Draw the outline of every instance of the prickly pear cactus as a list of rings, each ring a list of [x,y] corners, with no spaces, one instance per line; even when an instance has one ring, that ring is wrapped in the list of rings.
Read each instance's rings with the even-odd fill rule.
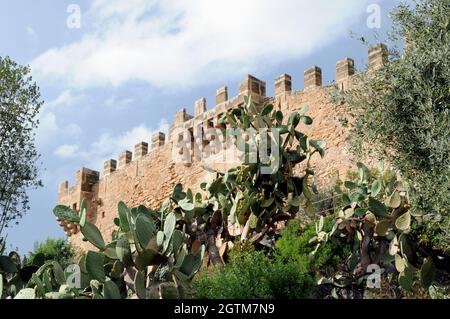
[[[64,293],[72,293],[74,297],[79,296],[94,298],[116,299],[125,298],[181,298],[189,288],[189,283],[201,266],[205,251],[205,246],[201,245],[195,249],[191,249],[193,239],[185,232],[185,224],[179,204],[164,204],[159,211],[153,211],[143,206],[135,208],[129,208],[122,201],[118,205],[118,218],[114,219],[118,228],[113,235],[113,240],[109,243],[105,242],[101,233],[96,226],[87,221],[87,206],[84,200],[79,216],[68,207],[57,206],[53,212],[59,220],[69,220],[78,225],[84,238],[96,247],[99,251],[88,251],[81,259],[79,263],[79,286],[74,289],[69,289]],[[181,192],[178,185],[175,194],[180,196]],[[53,298],[61,295],[50,294],[46,295]]]
[[[353,243],[354,250],[348,265],[351,272],[347,278],[347,284],[352,284],[356,282],[351,278],[356,278],[357,283],[361,283],[373,267],[374,264],[386,273],[390,272],[397,275],[397,281],[402,288],[410,291],[419,278],[423,288],[428,288],[432,283],[436,269],[431,256],[424,255],[422,251],[417,250],[411,237],[412,224],[421,222],[422,217],[421,213],[412,211],[409,202],[409,187],[398,178],[398,174],[390,169],[385,171],[381,162],[376,170],[371,170],[362,163],[358,163],[358,173],[351,179],[344,182],[339,182],[334,191],[341,199],[341,208],[337,212],[332,231],[328,233],[323,232],[319,225],[317,235],[311,240],[317,243],[316,251],[332,237],[338,238]],[[321,282],[335,282],[334,278],[330,278]]]
[[[221,119],[225,136],[244,141],[235,144],[245,157],[254,157],[255,161],[243,161],[242,165],[224,172],[204,167],[217,175],[213,182],[200,185],[203,193],[193,194],[191,190],[183,191],[182,185],[178,185],[157,212],[142,206],[130,208],[120,201],[118,205],[118,216],[114,221],[118,229],[112,233],[112,242],[106,243],[99,229],[87,220],[87,201],[82,201],[80,215],[67,206],[55,206],[54,214],[69,236],[79,232],[98,250],[86,252],[72,272],[64,273],[64,289],[55,291],[57,281],[51,268],[37,272],[28,285],[35,288],[37,298],[182,298],[189,289],[189,283],[201,266],[206,250],[210,261],[217,267],[223,264],[223,255],[229,242],[239,239],[256,243],[267,237],[273,239],[281,223],[295,217],[301,209],[313,214],[311,185],[314,173],[310,164],[313,154],[324,156],[325,142],[317,140],[312,140],[297,129],[301,125],[312,125],[312,120],[307,114],[307,105],[285,120],[282,112],[274,109],[273,105],[268,104],[258,108],[248,99],[243,107],[231,110]],[[304,175],[294,174],[294,167],[304,162]],[[234,132],[230,137],[226,127]]]

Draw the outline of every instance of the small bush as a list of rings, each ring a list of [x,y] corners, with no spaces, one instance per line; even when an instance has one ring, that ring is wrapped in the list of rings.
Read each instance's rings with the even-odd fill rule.
[[[309,242],[315,235],[315,223],[311,223],[302,228],[299,220],[292,220],[283,231],[282,236],[276,243],[277,253],[277,259],[283,262],[295,262],[300,269],[305,272],[313,272],[318,270],[325,271],[330,267],[334,268],[344,257],[350,255],[351,250],[349,246],[341,246],[333,240],[332,244],[320,247],[313,258],[310,260],[309,255],[315,248],[315,244]],[[331,232],[333,216],[325,217],[324,227],[324,231]]]
[[[261,252],[246,250],[239,251],[236,248],[231,256],[228,264],[222,269],[216,269],[200,273],[198,277],[194,282],[194,297],[200,299],[268,299],[272,297],[269,286],[268,278],[271,265],[269,259]]]
[[[302,272],[296,263],[284,263],[279,260],[276,260],[272,267],[272,274],[269,279],[270,288],[275,299],[303,299],[311,297],[315,284],[314,276],[308,272]]]
[[[313,259],[309,260],[309,255],[315,248],[314,244],[309,243],[310,239],[316,235],[314,224],[309,224],[302,230],[299,220],[292,220],[282,233],[282,237],[277,241],[275,253],[271,256],[267,256],[263,253],[246,246],[238,246],[231,251],[229,263],[222,269],[217,269],[200,273],[194,284],[194,290],[193,297],[201,299],[298,299],[310,298],[314,295],[316,278],[316,271],[321,270],[321,272],[335,265],[342,260],[342,256],[348,255],[350,251],[333,245],[321,247]],[[325,226],[329,231],[331,228],[331,218],[327,218]]]
[[[248,248],[236,248],[232,253],[228,264],[222,269],[217,269],[200,273],[198,277],[194,282],[194,297],[200,299],[286,299],[305,298],[309,296],[309,292],[314,283],[313,276],[300,270],[295,263],[283,263],[277,259],[272,259],[261,252]]]
[[[61,239],[54,239],[48,238],[45,242],[41,243],[35,243],[34,252],[30,253],[27,259],[28,263],[38,266],[42,266],[46,261],[52,260],[56,261],[64,268],[70,263],[72,262],[75,256],[75,252],[70,243],[65,240]]]

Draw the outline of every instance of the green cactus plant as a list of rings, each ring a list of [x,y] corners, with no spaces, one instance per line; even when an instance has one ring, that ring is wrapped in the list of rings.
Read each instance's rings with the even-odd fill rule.
[[[256,163],[246,162],[235,168],[222,172],[205,167],[209,171],[217,173],[214,181],[200,185],[203,192],[194,194],[190,189],[184,191],[182,185],[176,185],[171,196],[165,200],[157,212],[142,206],[130,208],[121,201],[118,205],[118,216],[114,221],[118,229],[113,232],[111,242],[106,244],[99,229],[87,220],[88,206],[86,200],[81,203],[80,215],[68,207],[59,205],[55,207],[54,214],[59,222],[71,222],[80,229],[84,239],[92,244],[99,251],[90,251],[80,259],[78,266],[80,270],[78,282],[79,286],[75,288],[68,284],[64,284],[60,269],[55,265],[46,265],[43,269],[39,269],[26,286],[36,288],[36,298],[118,298],[134,297],[143,298],[169,298],[182,297],[189,288],[190,282],[201,266],[206,252],[214,265],[222,265],[216,241],[219,236],[225,242],[239,238],[244,241],[250,239],[257,244],[264,236],[275,237],[278,223],[295,217],[301,208],[312,213],[311,195],[311,184],[314,173],[309,163],[316,152],[323,157],[325,145],[323,141],[312,140],[296,129],[300,125],[312,125],[312,119],[304,114],[309,110],[306,106],[294,113],[285,121],[283,114],[268,104],[258,108],[247,98],[244,107],[231,110],[221,119],[221,123],[228,122],[236,132],[252,129],[267,129],[256,132],[256,154],[249,154],[251,140],[243,136],[246,145],[237,145],[246,157],[256,156]],[[273,146],[262,144],[263,137],[268,137],[269,145],[276,137],[266,133],[276,129],[280,137]],[[304,174],[296,177],[293,170],[301,161],[306,163]],[[64,280],[69,281],[70,273],[64,272]],[[64,286],[64,292],[51,290]],[[239,133],[229,137],[239,138]]]
[[[277,235],[277,228],[279,223],[296,217],[297,213],[302,210],[313,214],[312,198],[314,177],[314,172],[311,166],[311,161],[316,152],[323,158],[326,145],[324,141],[310,139],[297,128],[301,125],[312,125],[312,119],[305,115],[308,111],[307,105],[286,119],[281,111],[275,109],[270,103],[257,108],[250,99],[246,99],[244,107],[231,110],[220,119],[220,123],[229,125],[229,129],[234,129],[231,133],[224,129],[224,134],[229,138],[242,139],[243,143],[235,143],[241,153],[243,164],[224,172],[207,167],[204,168],[217,175],[211,183],[202,183],[201,188],[206,194],[206,199],[202,201],[200,193],[193,196],[182,192],[182,188],[178,187],[172,197],[184,214],[184,219],[194,218],[199,226],[204,228],[209,256],[216,265],[222,264],[213,243],[218,235],[225,242],[239,239],[243,241],[250,240],[255,244],[265,238],[274,239]],[[294,168],[304,161],[304,174],[294,173]],[[254,132],[254,139],[249,138],[249,131]],[[209,218],[206,224],[203,218],[204,214]],[[251,156],[255,161],[249,161]],[[224,230],[219,234],[220,229]]]
[[[183,222],[173,209],[174,205],[163,205],[157,213],[142,206],[130,209],[122,201],[118,205],[119,216],[117,220],[118,228],[111,242],[106,243],[97,227],[86,220],[87,212],[87,203],[84,199],[80,216],[69,207],[57,206],[54,210],[55,217],[61,221],[65,218],[79,225],[84,239],[96,247],[97,251],[89,251],[81,257],[74,271],[64,271],[56,261],[45,262],[42,266],[31,269],[22,267],[19,256],[13,253],[8,256],[0,256],[0,288],[1,297],[14,297],[20,299],[79,299],[159,298],[178,298],[184,296],[184,291],[188,289],[192,278],[201,266],[205,251],[204,244],[194,252],[191,248],[193,240],[183,229]]]
[[[73,297],[80,295],[91,298],[124,298],[128,296],[131,289],[131,297],[145,298],[162,296],[179,297],[174,293],[180,291],[179,285],[189,286],[189,282],[201,266],[205,250],[204,245],[196,254],[187,252],[192,240],[182,229],[180,221],[172,210],[172,205],[163,205],[160,211],[154,212],[142,206],[130,209],[122,201],[118,205],[119,218],[115,220],[118,226],[116,239],[106,244],[98,228],[84,219],[88,209],[83,209],[79,220],[85,224],[80,224],[81,232],[86,240],[96,247],[99,251],[88,251],[79,263],[82,275],[86,276],[84,282],[89,282],[75,292],[72,288]],[[55,210],[55,216],[59,219],[69,216],[73,221],[75,219],[69,209],[58,206]],[[127,283],[126,277],[133,273],[131,284]],[[36,280],[32,283],[39,286],[39,282]],[[86,207],[84,201],[81,207]],[[158,293],[151,293],[156,289]]]
[[[375,264],[397,273],[398,282],[402,288],[409,291],[413,288],[416,278],[421,278],[421,282],[424,288],[428,288],[433,282],[436,268],[432,256],[424,254],[424,250],[418,250],[410,243],[414,241],[410,234],[413,223],[420,222],[420,214],[416,214],[410,210],[408,185],[400,180],[397,173],[392,170],[384,170],[384,165],[379,165],[378,169],[371,170],[362,163],[358,163],[358,173],[354,179],[338,183],[335,191],[341,198],[342,203],[341,208],[337,213],[332,231],[323,236],[317,236],[312,240],[317,242],[317,246],[323,245],[332,237],[344,239],[355,243],[353,255],[358,261],[349,269],[358,283],[364,282],[359,278],[364,278],[367,267],[371,264]]]

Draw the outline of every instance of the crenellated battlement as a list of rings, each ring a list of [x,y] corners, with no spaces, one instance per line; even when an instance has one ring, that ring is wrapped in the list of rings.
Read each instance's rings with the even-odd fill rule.
[[[244,105],[246,97],[250,97],[257,107],[267,102],[273,104],[288,116],[290,112],[296,110],[308,103],[316,121],[308,134],[330,140],[328,148],[332,156],[345,154],[345,133],[339,124],[335,114],[324,108],[331,107],[325,94],[329,86],[337,85],[339,89],[346,90],[351,84],[351,79],[355,74],[355,61],[349,57],[336,62],[335,83],[323,86],[323,70],[318,66],[312,66],[304,71],[304,88],[297,90],[293,90],[295,78],[288,74],[283,74],[274,79],[274,97],[266,97],[266,82],[247,74],[238,85],[238,95],[229,99],[228,86],[217,88],[214,107],[208,109],[206,98],[201,98],[193,103],[193,115],[188,114],[187,108],[182,108],[175,113],[173,124],[169,128],[168,136],[161,132],[156,132],[146,141],[142,141],[135,145],[134,153],[128,150],[121,152],[116,159],[105,160],[102,177],[98,171],[84,168],[77,171],[75,185],[70,188],[67,180],[59,186],[58,202],[78,209],[82,198],[91,199],[90,204],[94,213],[102,209],[102,216],[114,209],[117,201],[122,200],[157,206],[155,205],[169,194],[171,187],[180,182],[184,182],[189,187],[195,187],[197,181],[205,178],[201,165],[187,166],[178,166],[171,156],[172,150],[184,137],[179,132],[189,132],[193,135],[200,129],[221,127],[219,120],[228,110]],[[369,48],[368,57],[368,69],[376,69],[386,63],[388,54],[387,46],[382,44]],[[339,171],[350,165],[350,161],[340,160],[328,163],[322,174],[329,174],[333,169]],[[141,190],[142,184],[153,190]]]
[[[216,106],[210,110],[207,109],[207,102],[204,97],[194,102],[194,115],[188,114],[186,108],[181,109],[175,113],[175,119],[169,130],[168,142],[172,142],[179,137],[171,135],[175,128],[181,128],[186,130],[193,129],[196,122],[202,122],[205,127],[216,127],[221,116],[229,110],[244,104],[245,97],[250,96],[255,104],[261,104],[267,100],[266,93],[266,83],[252,75],[246,75],[244,79],[238,84],[238,95],[230,100],[228,97],[228,86],[223,86],[216,91]],[[273,98],[276,99],[282,95],[305,92],[323,87],[322,77],[322,69],[318,66],[312,66],[304,71],[304,86],[303,90],[293,91],[293,80],[291,76],[287,74],[283,74],[276,78],[274,82],[275,93]],[[355,73],[355,61],[349,57],[336,62],[336,73],[335,82],[342,89],[348,88],[349,80]],[[388,51],[386,44],[379,44],[369,48],[368,57],[368,64],[370,68],[377,68],[386,63]],[[118,162],[112,159],[105,162],[103,176],[110,174],[132,162],[133,158],[133,153],[127,150],[119,154]],[[151,150],[155,151],[166,143],[165,133],[157,132],[151,138]],[[141,142],[135,146],[134,159],[139,160],[146,156],[149,151],[149,144],[145,142]],[[66,180],[60,187],[60,192],[68,191],[69,186]],[[78,182],[79,174],[77,173],[77,186]],[[88,170],[91,172],[95,172],[98,177],[98,172]],[[95,177],[90,180],[96,181]]]

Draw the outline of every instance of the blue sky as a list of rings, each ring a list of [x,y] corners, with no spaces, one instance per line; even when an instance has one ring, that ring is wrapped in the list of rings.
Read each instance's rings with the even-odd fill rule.
[[[284,72],[293,75],[294,89],[301,89],[303,85],[303,71],[314,64],[322,67],[325,84],[335,79],[335,62],[345,57],[353,57],[359,69],[367,62],[367,49],[349,35],[350,30],[371,40],[375,31],[383,35],[390,26],[387,14],[398,1],[386,0],[220,0],[96,0],[92,1],[62,0],[0,0],[0,56],[9,56],[22,64],[29,64],[46,103],[40,115],[41,124],[37,134],[37,146],[42,155],[41,176],[45,187],[30,193],[31,209],[18,226],[8,228],[8,248],[18,248],[23,255],[33,249],[34,242],[44,240],[48,237],[63,238],[64,234],[55,221],[52,210],[56,203],[58,184],[67,179],[73,185],[76,170],[81,166],[101,170],[104,159],[115,158],[120,151],[133,148],[136,143],[149,140],[153,131],[166,130],[177,110],[185,106],[191,114],[195,100],[205,96],[213,107],[215,89],[228,84],[230,97],[235,95],[239,82],[248,72],[267,82],[268,94],[273,93],[273,79]],[[381,29],[368,28],[368,7],[375,4],[381,9]],[[80,6],[80,28],[70,28],[67,23],[74,11],[67,12],[70,4]]]

